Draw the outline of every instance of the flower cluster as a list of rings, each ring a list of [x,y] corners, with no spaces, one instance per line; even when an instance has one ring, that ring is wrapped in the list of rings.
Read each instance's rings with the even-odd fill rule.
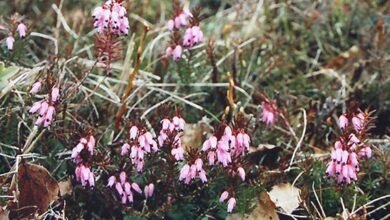
[[[230,213],[231,213],[236,203],[236,199],[234,197],[230,197],[229,199],[229,193],[228,191],[224,191],[221,195],[219,199],[219,200],[222,204],[226,199],[228,199],[227,204],[228,204],[227,207],[227,212]]]
[[[5,44],[6,44],[8,50],[11,51],[13,50],[15,41],[15,33],[17,32],[20,38],[22,39],[26,37],[27,33],[27,29],[26,25],[22,22],[21,21],[17,22],[16,23],[15,19],[11,19],[10,24],[11,24],[9,28],[8,29],[4,27],[0,29],[0,30],[4,30],[8,31],[8,36],[5,40]]]
[[[215,157],[217,157],[217,161],[221,163],[225,168],[228,164],[232,162],[232,156],[238,157],[241,155],[245,154],[245,152],[249,150],[250,140],[250,136],[241,129],[233,133],[232,129],[228,126],[226,126],[222,135],[219,140],[212,134],[203,144],[202,151],[208,152],[208,160],[210,165],[215,165]]]
[[[78,144],[73,148],[71,156],[72,160],[76,163],[77,166],[75,172],[76,180],[81,183],[83,187],[87,186],[87,183],[90,187],[94,187],[95,183],[95,180],[93,172],[92,172],[88,162],[90,157],[92,157],[94,153],[95,145],[96,147],[96,142],[95,138],[91,135],[87,135],[89,136],[83,137],[80,139]]]
[[[170,46],[166,49],[165,54],[167,58],[168,58],[172,57],[175,61],[181,58],[182,53],[183,51],[183,47],[179,44],[178,44],[174,46]]]
[[[350,120],[346,117],[349,115],[345,114],[342,114],[339,118],[339,125],[341,129],[345,130],[348,126],[348,125],[352,124],[353,128],[356,132],[361,132],[365,125],[365,123],[367,119],[367,117],[364,112],[359,111],[357,114],[353,114],[352,117],[351,122],[348,121]]]
[[[193,47],[193,46],[202,42],[203,42],[203,32],[201,31],[199,26],[194,26],[192,27],[188,27],[186,30],[183,41],[183,45],[187,47]]]
[[[48,127],[52,122],[56,112],[56,110],[55,106],[59,98],[60,94],[59,88],[57,87],[53,87],[49,96],[51,96],[49,98],[45,97],[43,100],[35,102],[32,106],[29,111],[29,113],[33,114],[35,113],[39,113],[39,116],[35,123],[35,124],[39,126],[43,125],[44,127]],[[42,83],[38,82],[36,83],[35,83],[30,91],[30,94],[34,94],[38,92],[40,90],[41,84]]]
[[[102,33],[106,31],[112,34],[119,35],[128,35],[129,29],[129,22],[126,16],[127,12],[125,8],[122,5],[122,3],[114,0],[107,0],[102,6],[96,7],[93,11],[92,16],[94,20],[94,26],[98,32],[98,33]]]
[[[87,166],[83,164],[79,164],[76,168],[75,172],[76,178],[77,181],[82,183],[81,184],[85,187],[88,183],[90,187],[94,187],[95,183],[95,180],[94,175],[89,166]]]
[[[169,152],[173,157],[173,161],[184,160],[184,150],[181,145],[180,135],[184,128],[185,124],[184,119],[178,116],[174,116],[172,119],[164,118],[161,122],[161,129],[157,138],[153,137],[152,133],[141,127],[136,125],[130,127],[127,141],[121,146],[121,156],[129,156],[131,161],[132,166],[130,170],[134,167],[137,172],[143,172],[145,156],[149,154],[159,152],[161,147],[170,146]],[[122,198],[122,203],[133,202],[134,200],[131,190],[132,190],[142,195],[142,191],[138,185],[138,184],[126,179],[126,174],[123,170],[119,175],[119,182],[115,176],[111,176],[108,181],[108,186],[111,187],[115,185],[116,190]],[[150,183],[145,185],[143,192],[146,199],[152,197],[156,186],[152,183]],[[202,173],[205,175],[205,171],[203,169],[198,171]],[[201,163],[199,168],[202,168]]]
[[[122,203],[125,204],[134,202],[134,193],[143,194],[146,199],[152,197],[155,190],[155,185],[146,181],[143,192],[138,184],[128,178],[126,174],[135,171],[139,173],[148,170],[142,175],[148,175],[154,169],[148,169],[144,168],[146,156],[151,154],[155,164],[159,158],[164,162],[161,166],[168,168],[166,175],[168,181],[176,181],[173,177],[178,166],[181,166],[179,172],[178,180],[184,184],[188,185],[198,180],[205,184],[213,179],[207,176],[206,165],[204,161],[208,160],[212,170],[219,163],[223,170],[227,171],[227,176],[232,179],[246,180],[246,175],[243,165],[243,157],[248,151],[252,140],[246,131],[246,124],[244,120],[236,121],[234,128],[225,124],[219,125],[214,133],[208,139],[204,141],[202,149],[197,147],[187,146],[185,151],[180,137],[184,132],[186,121],[177,113],[172,117],[164,116],[160,122],[160,130],[157,130],[157,137],[153,137],[152,133],[146,129],[138,125],[131,125],[126,142],[121,145],[120,155],[125,157],[121,159],[120,171],[118,175],[113,175],[109,177],[107,186],[115,189],[122,199]],[[221,203],[228,198],[227,207],[228,212],[232,212],[236,203],[236,196],[229,197],[229,199],[227,194],[225,199],[221,199]],[[228,188],[231,195],[236,195],[233,189],[242,182],[233,180]],[[130,159],[131,166],[126,163],[126,156]],[[147,176],[148,181],[155,179],[153,176]],[[180,161],[183,161],[183,166]]]
[[[184,130],[185,123],[184,119],[178,116],[174,116],[171,121],[167,118],[164,118],[161,122],[162,129],[161,127],[160,133],[158,137],[158,140],[160,147],[167,145],[171,147],[171,155],[173,155],[177,161],[185,159],[184,158],[184,149],[183,149],[180,137],[180,132]]]
[[[129,156],[132,164],[137,172],[142,172],[144,167],[144,163],[145,155],[149,154],[153,152],[159,152],[159,147],[157,141],[154,139],[152,134],[139,126],[134,125],[129,129],[129,133],[128,140],[121,147],[121,156]],[[111,187],[115,186],[115,188],[119,195],[121,196],[122,204],[133,203],[134,199],[133,192],[135,192],[141,195],[144,194],[145,198],[152,198],[155,188],[154,184],[150,183],[145,186],[143,192],[138,184],[128,178],[126,173],[123,168],[120,173],[118,178],[114,175],[109,178],[107,186]]]
[[[331,161],[328,163],[326,172],[328,176],[336,178],[338,183],[350,183],[357,180],[357,172],[359,172],[359,165],[361,160],[365,158],[370,158],[372,155],[372,151],[369,145],[364,142],[364,136],[369,124],[369,115],[366,113],[359,110],[356,112],[348,112],[339,116],[339,125],[343,133],[339,140],[335,142],[334,148],[331,153]]]
[[[129,141],[128,142],[123,144],[121,150],[121,155],[123,156],[128,154],[131,149],[130,156],[133,166],[134,164],[138,172],[142,172],[144,164],[144,155],[153,152],[151,151],[156,152],[159,150],[157,144],[157,143],[153,138],[152,134],[151,133],[147,131],[140,134],[140,129],[136,126],[132,126],[130,129]]]
[[[274,103],[268,102],[263,102],[261,108],[262,106],[262,121],[269,126],[273,126],[277,121],[279,116],[279,112],[277,108]]]
[[[225,126],[222,134],[219,139],[216,135],[212,135],[204,142],[202,147],[202,151],[207,152],[207,156],[209,163],[211,166],[215,165],[216,159],[222,166],[228,170],[229,175],[233,176],[239,176],[243,182],[246,176],[244,168],[241,166],[240,159],[249,149],[250,143],[251,141],[249,136],[243,128],[238,129],[234,130],[229,126]],[[236,203],[236,199],[233,197],[231,197],[228,202],[228,208],[227,206],[228,213],[232,211]],[[226,190],[221,196],[220,200],[221,202],[225,201],[228,197],[228,193]]]
[[[127,17],[127,11],[123,4],[123,0],[109,0],[97,7],[93,10],[92,14],[94,26],[98,33],[95,37],[95,48],[98,54],[99,63],[103,64],[108,71],[112,62],[120,58],[122,47],[120,36],[127,36],[129,32],[129,21]]]
[[[179,180],[181,181],[185,180],[184,181],[185,184],[189,184],[192,179],[196,179],[195,178],[197,175],[203,183],[207,182],[207,179],[205,170],[203,168],[203,163],[202,159],[199,158],[198,157],[192,165],[187,164],[185,165],[181,168]]]
[[[179,10],[174,17],[167,22],[167,26],[168,30],[173,31],[174,29],[178,29],[182,27],[184,27],[189,24],[189,19],[194,16],[192,14],[188,9],[182,9],[184,10]]]
[[[144,187],[144,194],[146,198],[151,198],[153,196],[154,190],[155,187],[153,183],[151,183],[147,185]]]
[[[167,22],[167,27],[169,31],[173,32],[173,39],[174,43],[166,48],[165,54],[168,59],[172,57],[175,61],[181,58],[183,52],[183,48],[191,48],[199,43],[203,42],[203,33],[199,26],[199,22],[196,15],[195,17],[188,9],[183,9],[177,6],[174,11],[174,17]],[[181,27],[185,29],[183,39],[181,41],[180,32]]]
[[[95,138],[91,135],[90,136],[85,138],[86,137],[81,138],[78,144],[73,148],[72,152],[71,157],[76,164],[78,164],[82,162],[82,159],[80,154],[84,149],[91,157],[94,153],[94,149],[96,144]]]
[[[133,191],[141,195],[142,195],[142,191],[138,184],[134,182],[133,182],[127,178],[126,172],[122,171],[119,175],[119,182],[116,176],[111,176],[108,180],[108,185],[106,186],[111,187],[115,186],[115,188],[119,195],[121,196],[122,200],[122,204],[126,204],[127,202],[132,203],[133,203],[134,199],[132,190]],[[151,197],[153,194],[154,189],[154,185],[152,183],[152,187],[149,183],[147,190],[146,187],[144,191],[146,197]]]

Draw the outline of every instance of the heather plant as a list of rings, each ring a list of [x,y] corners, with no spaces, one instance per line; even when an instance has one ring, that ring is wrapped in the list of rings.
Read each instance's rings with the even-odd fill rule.
[[[16,35],[21,39],[25,38],[27,33],[27,28],[25,24],[23,22],[21,17],[17,15],[13,15],[9,20],[6,25],[1,25],[0,27],[0,31],[7,33],[8,36],[6,37],[4,43],[5,41],[6,48],[11,52],[13,51]]]
[[[92,13],[93,23],[94,27],[98,33],[95,39],[95,46],[98,53],[98,59],[102,64],[103,62],[108,70],[110,65],[114,61],[119,58],[121,47],[120,36],[127,36],[129,32],[129,22],[127,16],[127,10],[123,5],[123,1],[108,0],[101,5],[95,8]]]
[[[332,161],[328,165],[326,173],[332,177],[337,175],[337,183],[350,183],[357,180],[357,173],[359,170],[359,161],[363,159],[372,157],[372,150],[369,144],[365,143],[364,139],[369,128],[370,118],[369,113],[358,110],[353,111],[342,114],[339,118],[339,125],[343,132],[343,133],[339,140],[335,142],[334,150],[332,150],[331,157]]]
[[[0,1],[0,135],[0,219],[285,219],[389,219],[390,180],[389,125],[390,106],[389,61],[390,6],[388,1],[257,1],[159,1],[119,0],[51,1]]]

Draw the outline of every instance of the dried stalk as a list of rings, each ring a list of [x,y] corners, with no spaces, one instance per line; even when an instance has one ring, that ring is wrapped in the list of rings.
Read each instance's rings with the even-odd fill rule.
[[[137,55],[135,64],[134,68],[130,74],[129,75],[127,86],[121,98],[121,105],[116,115],[115,129],[120,129],[120,125],[122,120],[122,116],[124,115],[128,108],[128,107],[125,101],[130,94],[133,89],[135,84],[134,82],[135,78],[139,71],[139,69],[141,62],[141,57],[147,32],[149,31],[149,27],[145,26],[144,32],[141,38],[141,40],[139,46],[137,50]]]

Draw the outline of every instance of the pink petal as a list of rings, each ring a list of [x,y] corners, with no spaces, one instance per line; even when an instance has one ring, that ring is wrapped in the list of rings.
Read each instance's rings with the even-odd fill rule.
[[[149,197],[153,197],[152,196],[154,192],[155,187],[153,183],[150,183],[149,186]]]
[[[123,156],[127,154],[128,154],[129,148],[130,150],[130,145],[127,143],[125,143],[121,148],[121,155]]]
[[[122,186],[120,182],[117,182],[115,185],[115,187],[117,191],[119,194],[120,195],[121,195],[123,194],[123,190]]]
[[[240,177],[241,177],[242,181],[245,181],[245,172],[243,168],[241,167],[240,166],[237,170]]]
[[[9,51],[12,51],[13,49],[14,44],[15,40],[12,35],[9,35],[6,39],[6,44]]]
[[[227,191],[224,191],[221,195],[219,199],[220,202],[223,202],[228,198],[229,194]]]
[[[89,179],[89,183],[90,187],[94,187],[95,185],[95,181],[94,176],[92,172],[90,172]]]
[[[232,197],[232,199],[231,197],[228,201],[228,204],[227,209],[228,213],[231,213],[236,203],[236,199]]]
[[[190,170],[190,166],[187,164],[185,165],[181,168],[179,180],[182,180],[186,178]]]
[[[137,137],[138,133],[139,129],[138,131],[138,127],[134,126],[133,125],[130,129],[130,139],[135,139]]]
[[[340,116],[339,119],[339,125],[341,129],[345,129],[348,125],[348,120],[345,116],[344,114]]]
[[[52,102],[56,102],[58,100],[59,96],[59,89],[58,87],[54,87],[52,90],[51,95]]]
[[[179,45],[177,45],[174,50],[173,53],[173,57],[175,61],[181,58],[182,54],[182,50],[183,51],[181,46]]]
[[[46,113],[48,109],[49,106],[47,102],[45,101],[43,101],[40,108],[39,113],[42,118]]]
[[[181,21],[179,17],[176,17],[174,20],[175,27],[178,29],[178,27],[179,29],[181,25]]]
[[[161,121],[162,127],[163,130],[167,130],[169,127],[171,123],[169,119],[164,119]],[[170,52],[172,53],[172,49],[173,48],[169,47],[171,50]]]
[[[20,37],[23,38],[26,36],[26,32],[27,28],[23,23],[19,23],[18,27],[17,25],[17,30],[19,34]]]
[[[172,31],[174,29],[175,23],[172,19],[167,22],[167,27],[169,31]]]
[[[122,184],[124,184],[126,181],[126,173],[123,171],[122,171],[119,176],[120,182]]]
[[[115,184],[116,180],[116,177],[114,176],[110,176],[112,177],[109,177],[107,186],[110,187],[111,187]]]
[[[215,161],[215,152],[214,151],[210,151],[208,154],[208,159],[209,165],[214,165]]]
[[[37,101],[39,102],[35,102],[31,108],[30,107],[29,113],[33,114],[34,113],[38,111],[41,107],[42,103],[42,101]]]
[[[125,182],[124,187],[124,191],[125,191],[127,195],[131,194],[131,186],[129,182]]]
[[[121,199],[122,204],[126,204],[127,200],[127,195],[125,194],[122,195],[122,201]]]
[[[199,173],[199,177],[203,183],[207,182],[206,172],[202,169]]]
[[[203,170],[202,169],[203,163],[202,159],[199,158],[195,160],[195,164],[197,171]]]
[[[141,189],[137,183],[132,183],[131,185],[132,189],[140,194],[142,194],[142,190]]]
[[[38,82],[37,82],[33,84],[31,89],[29,93],[31,94],[29,95],[32,95],[38,92],[39,92],[40,89],[42,84],[39,80]]]

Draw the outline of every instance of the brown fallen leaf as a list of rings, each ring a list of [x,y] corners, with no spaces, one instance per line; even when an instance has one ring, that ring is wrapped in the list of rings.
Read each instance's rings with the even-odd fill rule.
[[[10,202],[8,207],[11,212],[9,216],[13,219],[16,218],[20,218],[31,215],[36,213],[41,214],[47,211],[49,205],[52,201],[56,200],[59,193],[59,187],[57,182],[49,173],[46,168],[42,166],[28,163],[21,163],[18,172],[18,184],[16,185],[15,181],[11,184],[10,191],[14,191],[18,186],[18,203]]]
[[[11,211],[4,209],[4,208],[0,206],[0,220],[9,220],[9,212]]]
[[[229,215],[226,220],[238,220],[242,219],[249,220],[279,220],[279,216],[277,214],[275,210],[276,206],[275,205],[271,200],[269,196],[266,192],[264,192],[260,194],[260,196],[259,201],[254,209],[251,213],[244,216],[237,214]]]
[[[284,183],[273,186],[272,190],[268,193],[271,200],[275,203],[276,207],[279,207],[287,213],[290,214],[297,208],[298,208],[301,200],[300,197],[300,189],[297,188],[293,186],[289,183]]]
[[[256,208],[251,212],[247,218],[249,220],[267,219],[268,220],[278,220],[279,218],[275,210],[276,206],[271,200],[269,196],[266,192],[262,192],[260,195],[259,202],[256,206]]]
[[[226,219],[227,220],[237,220],[246,219],[240,214],[230,214],[232,215],[228,215]]]
[[[61,197],[66,195],[68,194],[72,194],[73,189],[72,185],[71,180],[69,177],[67,180],[59,182],[58,184],[59,186],[60,195]]]

